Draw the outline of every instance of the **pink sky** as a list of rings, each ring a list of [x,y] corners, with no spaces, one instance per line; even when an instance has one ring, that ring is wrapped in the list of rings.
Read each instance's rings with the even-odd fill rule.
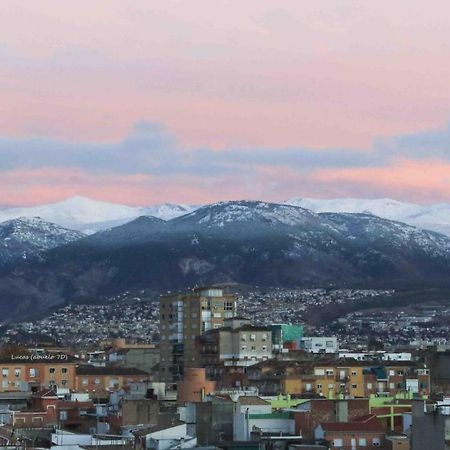
[[[87,163],[74,165],[72,157],[64,164],[64,147],[57,166],[51,160],[29,166],[26,158],[41,147],[28,150],[14,163],[7,159],[10,141],[25,145],[30,137],[63,142],[77,144],[119,143],[131,136],[134,124],[145,121],[161,124],[181,155],[186,155],[187,163],[196,151],[219,152],[272,152],[270,156],[287,149],[311,149],[321,153],[331,149],[373,151],[379,139],[388,139],[395,157],[395,137],[445,130],[450,120],[450,10],[449,1],[397,0],[369,2],[358,0],[277,1],[251,0],[240,2],[217,0],[164,1],[132,0],[63,1],[57,0],[1,0],[0,29],[0,205],[36,204],[78,194],[137,205],[171,201],[195,203],[228,198],[262,198],[274,201],[295,196],[331,197],[346,196],[388,196],[416,202],[450,201],[450,161],[446,135],[440,140],[437,155],[434,143],[420,141],[421,150],[430,150],[430,158],[418,157],[415,142],[410,155],[404,147],[398,158],[383,159],[380,163],[339,165],[326,162],[305,168],[288,164],[246,166],[234,161],[232,171],[221,171],[228,163],[219,163],[217,176],[205,176],[198,167],[190,171],[120,170],[119,163],[94,174]],[[91,155],[94,167],[97,153]]]

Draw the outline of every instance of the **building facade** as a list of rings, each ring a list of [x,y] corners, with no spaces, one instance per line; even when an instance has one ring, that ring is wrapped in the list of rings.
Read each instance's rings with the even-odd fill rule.
[[[226,385],[228,375],[235,374],[239,368],[245,374],[245,368],[258,363],[272,358],[272,330],[268,327],[264,327],[252,326],[249,319],[240,318],[224,319],[224,327],[206,332],[201,336],[196,339],[200,366],[207,368],[207,376],[211,379],[221,382],[220,385]]]
[[[162,296],[160,300],[160,329],[161,333],[160,354],[160,380],[168,382],[182,380],[185,368],[196,366],[196,337],[208,331],[223,327],[225,318],[233,318],[236,314],[236,296],[225,292],[220,288],[198,288],[188,293]]]
[[[32,355],[22,355],[20,356],[11,356],[0,361],[1,373],[1,377],[0,392],[35,391],[46,388],[57,389],[75,389],[75,370],[76,364],[73,358],[67,357],[48,356],[40,358],[33,357]]]

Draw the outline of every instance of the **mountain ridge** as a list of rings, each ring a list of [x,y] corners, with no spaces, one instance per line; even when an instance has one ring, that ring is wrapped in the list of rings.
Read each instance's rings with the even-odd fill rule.
[[[330,286],[385,285],[415,283],[448,283],[450,270],[450,239],[443,235],[368,214],[332,213],[315,213],[300,207],[256,201],[236,201],[208,205],[186,215],[167,221],[151,217],[141,217],[121,226],[100,232],[48,250],[38,259],[25,261],[0,273],[0,312],[14,318],[33,312],[42,313],[53,307],[66,303],[91,301],[134,289],[150,289],[155,290],[182,289],[193,285],[230,282],[256,286]]]
[[[206,205],[193,205],[170,203],[164,203],[157,205],[135,207],[114,203],[103,202],[79,196],[75,196],[56,203],[24,208],[6,208],[0,209],[0,222],[24,216],[29,217],[39,216],[48,221],[70,229],[74,229],[89,234],[125,224],[140,216],[152,216],[165,220],[170,220],[192,212]],[[450,237],[450,203],[440,203],[429,205],[423,205],[386,198],[377,198],[373,199],[357,198],[319,199],[295,197],[289,200],[277,203],[302,207],[317,213],[328,212],[369,213],[388,219],[396,220],[416,226],[445,234]]]

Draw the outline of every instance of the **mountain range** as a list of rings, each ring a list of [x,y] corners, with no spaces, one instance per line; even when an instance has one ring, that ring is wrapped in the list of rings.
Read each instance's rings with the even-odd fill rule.
[[[450,236],[450,203],[441,203],[429,205],[420,205],[412,203],[402,202],[391,199],[368,199],[348,198],[324,200],[301,198],[294,198],[284,203],[305,208],[306,208],[318,213],[325,212],[366,213],[389,219],[403,222],[420,228],[432,230]]]
[[[213,283],[236,283],[256,286],[366,286],[393,286],[409,284],[445,284],[450,282],[450,238],[441,234],[367,213],[343,212],[318,212],[298,206],[254,201],[230,201],[203,206],[168,220],[146,215],[87,236],[65,234],[64,243],[53,245],[52,236],[63,232],[48,222],[21,219],[21,238],[38,233],[33,227],[36,222],[41,233],[40,241],[50,242],[47,248],[38,250],[25,259],[20,257],[24,248],[0,268],[0,315],[15,319],[38,315],[68,302],[88,302],[136,289],[151,289],[159,291]],[[96,223],[106,222],[112,217],[98,211]],[[81,213],[74,215],[80,225]]]
[[[13,263],[19,260],[26,260],[31,257],[36,257],[46,251],[80,239],[84,237],[83,233],[67,229],[55,224],[46,222],[38,218],[19,218],[0,223],[0,266]]]
[[[132,207],[124,205],[93,200],[88,198],[76,196],[57,203],[21,208],[0,209],[0,222],[21,217],[33,218],[38,217],[48,222],[54,223],[63,227],[80,231],[86,234],[90,234],[129,222],[140,216],[151,216],[166,220],[181,216],[198,209],[201,205],[172,204],[168,203],[157,205]],[[450,203],[444,203],[429,205],[422,205],[389,199],[368,199],[350,198],[328,199],[294,198],[281,203],[305,208],[317,213],[326,212],[361,213],[375,215],[387,219],[399,221],[450,236]]]
[[[0,209],[0,222],[24,217],[29,218],[39,217],[43,220],[74,230],[80,231],[86,234],[92,234],[98,231],[121,225],[141,216],[152,216],[166,220],[188,213],[197,208],[197,206],[166,203],[147,207],[134,207],[94,200],[79,196],[75,196],[59,202],[29,207]]]

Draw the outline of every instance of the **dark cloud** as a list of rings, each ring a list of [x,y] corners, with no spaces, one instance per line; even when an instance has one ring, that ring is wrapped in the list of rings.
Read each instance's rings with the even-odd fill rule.
[[[141,122],[136,125],[130,135],[121,142],[111,144],[90,142],[72,143],[41,137],[22,139],[0,138],[0,171],[10,171],[18,169],[57,168],[75,168],[90,172],[123,175],[140,173],[160,175],[174,175],[178,174],[208,177],[229,173],[238,173],[267,166],[284,167],[301,171],[305,170],[380,167],[388,166],[398,158],[416,159],[435,158],[450,161],[450,127],[433,131],[402,136],[377,141],[370,150],[342,149],[312,149],[302,148],[280,149],[230,149],[222,151],[215,151],[207,149],[189,150],[182,149],[173,137],[159,124],[148,122]]]

